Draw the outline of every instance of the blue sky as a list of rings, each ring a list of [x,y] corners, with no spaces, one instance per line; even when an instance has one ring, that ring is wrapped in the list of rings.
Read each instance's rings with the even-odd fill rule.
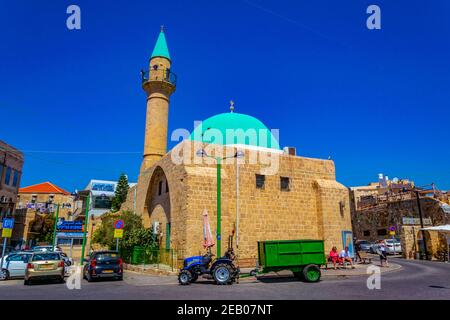
[[[382,172],[391,177],[408,178],[421,185],[433,182],[442,190],[450,189],[449,107],[450,95],[450,2],[444,0],[424,1],[293,1],[244,0],[140,1],[72,0],[8,1],[0,0],[0,107],[1,115],[0,138],[25,151],[26,160],[23,171],[22,186],[49,180],[68,190],[81,189],[92,179],[117,179],[121,172],[127,173],[132,181],[136,181],[142,156],[145,118],[145,95],[140,86],[139,70],[146,67],[160,28],[164,24],[173,65],[172,69],[178,76],[178,87],[171,100],[169,119],[169,132],[177,128],[193,129],[193,122],[228,110],[229,100],[234,99],[236,111],[257,117],[269,127],[280,129],[280,145],[297,147],[298,154],[309,157],[326,158],[330,155],[335,162],[338,180],[347,186],[368,184]],[[72,3],[81,7],[81,30],[70,31],[66,27],[66,9]],[[368,30],[366,9],[372,3],[381,7],[382,30]]]

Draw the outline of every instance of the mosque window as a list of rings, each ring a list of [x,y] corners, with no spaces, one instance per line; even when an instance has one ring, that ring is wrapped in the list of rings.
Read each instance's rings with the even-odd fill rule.
[[[161,195],[162,193],[162,181],[159,181],[158,190],[158,195]]]
[[[281,191],[290,191],[290,178],[288,177],[280,177],[280,187]]]
[[[370,230],[365,230],[364,232],[363,230],[363,235],[367,237],[368,236],[370,236]]]
[[[265,182],[265,175],[262,175],[256,174],[256,188],[260,189],[264,188]]]

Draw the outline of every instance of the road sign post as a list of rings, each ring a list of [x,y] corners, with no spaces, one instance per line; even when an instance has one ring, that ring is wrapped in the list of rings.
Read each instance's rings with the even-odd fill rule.
[[[119,239],[123,237],[123,235],[124,221],[121,219],[119,219],[114,222],[114,238],[116,238],[116,251],[119,252]]]
[[[12,218],[4,218],[2,222],[2,237],[4,238],[0,266],[0,280],[5,280],[6,276],[6,275],[3,271],[3,267],[4,257],[6,252],[7,238],[10,238],[12,235],[12,231],[14,224],[14,219]]]

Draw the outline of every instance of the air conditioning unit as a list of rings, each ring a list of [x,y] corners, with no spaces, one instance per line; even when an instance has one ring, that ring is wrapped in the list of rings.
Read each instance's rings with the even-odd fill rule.
[[[284,147],[283,150],[285,155],[296,156],[296,148],[294,147]]]

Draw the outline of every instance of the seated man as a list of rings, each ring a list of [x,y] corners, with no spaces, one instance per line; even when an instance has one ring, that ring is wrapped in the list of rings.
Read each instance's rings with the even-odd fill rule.
[[[346,263],[344,262],[349,262],[353,270],[355,268],[353,264],[353,261],[351,257],[350,258],[350,254],[348,246],[346,246],[345,249],[340,252],[339,257],[339,258],[343,260],[344,264]]]
[[[337,251],[337,247],[333,246],[332,249],[329,254],[329,258],[328,258],[333,264],[334,269],[336,270],[336,264],[340,262],[339,259],[339,255]]]

